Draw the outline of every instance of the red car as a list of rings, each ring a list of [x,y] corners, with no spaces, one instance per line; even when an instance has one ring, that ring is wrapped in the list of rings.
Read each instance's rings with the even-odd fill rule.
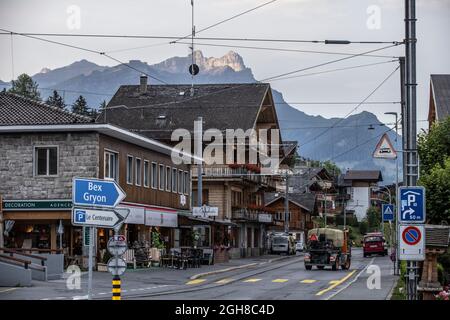
[[[381,233],[369,233],[364,236],[363,245],[363,256],[366,257],[373,254],[380,254],[384,256],[388,254],[387,246],[386,243],[385,239]]]

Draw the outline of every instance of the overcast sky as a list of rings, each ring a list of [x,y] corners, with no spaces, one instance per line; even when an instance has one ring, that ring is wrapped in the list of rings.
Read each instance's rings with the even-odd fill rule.
[[[198,34],[198,36],[324,40],[329,39],[345,39],[357,41],[402,41],[404,37],[404,0],[279,0],[257,10]],[[30,1],[0,0],[0,28],[20,32],[137,34],[171,36],[183,36],[190,33],[191,16],[189,0],[95,0],[78,1],[50,0]],[[369,67],[270,82],[272,87],[282,92],[287,102],[336,102],[361,101],[398,65],[394,62]],[[430,74],[450,73],[450,0],[417,0],[417,20],[418,121],[427,119]],[[13,67],[15,76],[24,72],[33,75],[45,67],[54,69],[84,58],[101,65],[116,65],[113,61],[99,55],[16,36],[13,40],[13,64],[10,37],[2,35],[0,39],[0,80],[11,81]],[[152,64],[173,56],[186,56],[189,46],[181,44],[169,44],[167,40],[126,39],[51,38],[64,42],[100,51],[109,51],[158,44],[148,48],[111,53],[114,57],[122,60],[139,59]],[[343,57],[338,55],[269,51],[237,48],[233,50],[239,53],[258,80]],[[195,22],[197,30],[268,1],[264,0],[195,0]],[[230,42],[225,44],[326,51],[359,53],[380,47],[385,45],[340,45]],[[354,105],[303,105],[298,107],[307,113],[327,117],[342,117],[353,109]],[[398,72],[371,97],[370,101],[399,101],[399,76]],[[371,57],[358,57],[307,71],[307,73],[385,61],[390,59]],[[382,114],[387,111],[399,111],[400,105],[364,105],[355,112],[367,110],[376,114],[381,121],[392,123],[392,119]],[[207,46],[196,46],[207,56],[221,56],[233,49]],[[399,56],[404,54],[404,46],[376,52],[385,55]],[[75,4],[80,10],[79,30],[70,9]],[[426,127],[426,122],[420,121],[419,126]]]

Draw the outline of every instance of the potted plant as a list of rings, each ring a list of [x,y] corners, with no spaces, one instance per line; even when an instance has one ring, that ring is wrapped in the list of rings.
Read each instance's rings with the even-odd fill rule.
[[[197,230],[193,230],[191,234],[191,238],[194,249],[196,249],[198,245],[198,241],[200,240],[200,234]]]
[[[161,242],[160,233],[157,231],[152,231],[152,246],[150,250],[151,250],[151,264],[156,267],[159,266],[160,261],[161,251],[164,247],[164,245],[162,241]]]
[[[112,256],[109,252],[108,250],[104,250],[104,252],[102,256],[102,262],[97,263],[97,271],[102,272],[107,272],[108,270],[107,264],[110,258],[112,258]]]

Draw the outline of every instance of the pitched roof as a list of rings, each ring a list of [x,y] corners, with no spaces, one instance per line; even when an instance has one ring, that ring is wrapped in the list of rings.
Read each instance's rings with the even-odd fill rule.
[[[315,202],[316,198],[315,194],[311,193],[289,193],[289,201],[303,208],[313,214],[315,207]],[[265,207],[276,201],[280,199],[285,199],[284,193],[265,193]]]
[[[190,95],[191,85],[148,85],[146,93],[140,93],[139,85],[122,85],[108,104],[106,114],[102,112],[97,119],[97,122],[103,122],[112,123],[117,125],[157,139],[170,139],[173,130],[183,128],[193,132],[194,122],[199,116],[203,116],[203,129],[215,128],[220,130],[231,129],[241,129],[245,130],[253,128],[262,105],[270,89],[270,85],[263,83],[247,83],[243,84],[196,84],[194,96]]]
[[[441,120],[445,118],[450,115],[450,74],[436,74],[431,76],[431,84],[433,91],[433,95],[434,99],[437,119]]]
[[[343,179],[346,180],[353,180],[372,181],[383,181],[381,171],[377,170],[348,170],[344,175]]]
[[[298,145],[298,141],[283,141],[283,147],[284,153],[285,155],[289,155],[295,151]]]
[[[437,225],[425,225],[425,245],[428,247],[440,247],[447,248],[449,245],[449,234],[450,228],[449,226]]]
[[[7,92],[0,92],[0,126],[23,125],[39,125],[62,124],[87,123],[94,121],[89,117],[75,114],[47,104]]]

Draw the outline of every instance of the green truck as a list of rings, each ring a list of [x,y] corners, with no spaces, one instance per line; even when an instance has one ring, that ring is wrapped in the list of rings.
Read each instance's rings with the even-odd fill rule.
[[[307,244],[304,257],[304,262],[306,270],[311,270],[314,265],[321,270],[326,267],[330,267],[334,270],[338,270],[340,266],[344,270],[350,269],[351,259],[351,248],[349,244],[348,234],[348,230],[342,230],[330,228],[315,228],[308,231]]]

